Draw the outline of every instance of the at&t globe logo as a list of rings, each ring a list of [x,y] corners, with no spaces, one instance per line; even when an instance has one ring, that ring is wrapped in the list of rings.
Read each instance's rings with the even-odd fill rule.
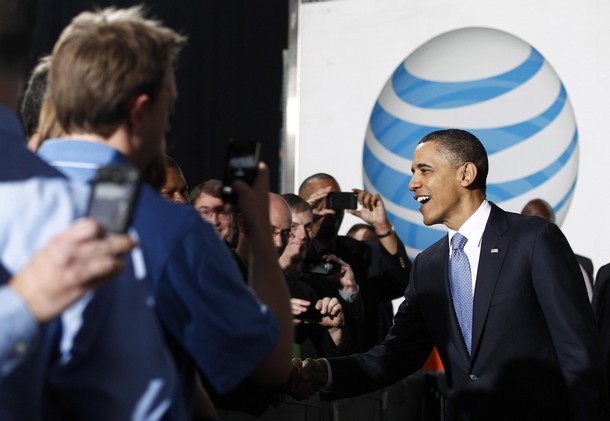
[[[409,55],[392,74],[381,92],[372,112],[366,135],[363,158],[364,185],[366,190],[382,194],[391,221],[412,257],[447,233],[445,227],[440,225],[426,227],[418,210],[419,205],[408,188],[411,175],[411,161],[416,144],[425,134],[438,129],[459,128],[470,131],[480,139],[487,149],[490,165],[487,187],[488,199],[507,210],[518,212],[531,198],[543,198],[554,207],[558,225],[562,222],[569,207],[578,173],[578,134],[573,110],[565,88],[555,71],[540,53],[526,42],[506,32],[487,28],[464,28],[445,33],[425,43]]]

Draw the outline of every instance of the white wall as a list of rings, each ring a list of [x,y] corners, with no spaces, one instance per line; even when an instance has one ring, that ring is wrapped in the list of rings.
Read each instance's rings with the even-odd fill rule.
[[[433,37],[453,29],[471,26],[484,26],[506,31],[524,40],[537,49],[551,64],[563,82],[571,99],[578,125],[580,155],[579,176],[571,205],[562,227],[575,252],[592,258],[596,269],[610,261],[610,224],[606,217],[610,212],[610,137],[606,133],[610,115],[610,2],[589,0],[491,0],[337,0],[302,4],[299,13],[299,51],[298,76],[300,116],[296,149],[295,190],[304,178],[316,172],[329,172],[337,178],[343,190],[362,186],[362,151],[365,132],[373,105],[390,74],[412,51]],[[342,229],[342,233],[357,220],[347,214]]]

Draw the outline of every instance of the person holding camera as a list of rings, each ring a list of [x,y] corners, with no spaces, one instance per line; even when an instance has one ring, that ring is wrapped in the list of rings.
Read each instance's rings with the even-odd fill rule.
[[[337,297],[319,295],[313,287],[304,280],[310,276],[319,276],[303,272],[304,259],[311,240],[311,229],[313,222],[313,215],[307,202],[293,194],[277,195],[276,206],[270,206],[270,219],[275,226],[290,226],[290,235],[286,236],[287,241],[279,258],[279,264],[283,271],[291,297],[290,301],[292,310],[295,335],[293,350],[294,357],[304,358],[316,356],[338,356],[349,355],[354,349],[351,345],[351,337],[342,304]],[[298,401],[289,396],[282,396],[279,402],[271,405],[255,419],[263,421],[307,419],[326,420],[332,419],[333,403],[321,400],[318,393],[302,401]],[[353,294],[357,292],[353,274],[348,264],[335,256],[328,256],[317,264],[317,269],[328,270],[329,276],[343,279],[348,293]],[[243,420],[243,415],[233,413],[229,415],[220,411],[221,420],[226,421],[238,419]],[[324,269],[323,264],[329,266]],[[340,269],[333,272],[333,268]]]
[[[330,255],[318,260],[307,266],[305,257],[311,241],[311,231],[313,223],[313,215],[307,202],[293,194],[286,194],[282,196],[290,208],[292,218],[291,229],[291,236],[285,249],[279,259],[280,266],[284,272],[291,295],[291,306],[296,328],[295,339],[300,346],[300,354],[344,354],[348,344],[345,332],[345,317],[341,303],[337,297],[326,295],[315,290],[308,281],[309,277],[326,276],[333,278],[347,296],[353,297],[357,295],[358,290],[352,270],[347,263],[335,256]],[[325,328],[320,331],[319,326]]]
[[[356,189],[353,192],[361,209],[345,209],[348,205],[344,200],[332,200],[341,190],[337,180],[327,173],[317,173],[304,180],[299,189],[299,196],[308,202],[313,211],[312,241],[307,254],[308,259],[329,255],[335,255],[347,263],[352,268],[362,301],[365,316],[362,321],[362,330],[358,346],[360,351],[366,351],[383,340],[392,324],[393,310],[391,300],[402,297],[407,286],[411,265],[404,246],[389,222],[383,201],[379,195]],[[379,241],[375,242],[358,241],[350,237],[338,235],[345,211],[360,218],[374,228]],[[357,204],[352,203],[348,206],[355,208]],[[335,290],[338,295],[338,289],[331,285]]]
[[[302,280],[307,275],[302,272],[302,262],[310,241],[310,233],[312,222],[312,214],[308,204],[296,195],[292,195],[300,202],[300,206],[292,207],[293,201],[276,193],[269,193],[269,223],[271,227],[271,236],[280,266],[283,270],[289,292],[295,335],[293,346],[293,356],[302,358],[313,357],[350,355],[354,348],[349,347],[351,335],[345,333],[347,323],[341,303],[334,297],[320,297],[312,287]],[[320,400],[318,395],[300,403],[285,394],[285,388],[262,388],[247,380],[226,395],[211,394],[221,421],[304,419],[305,414],[315,414],[312,419],[329,419],[332,412],[331,404]],[[240,216],[238,215],[239,238],[234,256],[242,265],[243,272],[247,273],[249,265],[248,260],[251,241]],[[343,278],[343,282],[348,286],[355,287],[353,272],[346,263],[335,257],[329,255],[327,264],[333,267],[342,267],[335,276]],[[349,294],[354,294],[358,289],[345,287]]]

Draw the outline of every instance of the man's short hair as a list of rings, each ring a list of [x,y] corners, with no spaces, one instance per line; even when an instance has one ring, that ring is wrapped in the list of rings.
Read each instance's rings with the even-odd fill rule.
[[[29,53],[31,43],[35,29],[38,10],[38,4],[37,0],[0,0],[0,73],[13,74],[20,74],[24,69]]]
[[[175,168],[182,172],[180,167],[177,161],[172,157],[166,154],[164,157],[165,160],[165,164],[166,168]]]
[[[529,201],[522,209],[521,214],[531,216],[537,216],[541,217],[549,222],[556,223],[556,219],[555,212],[552,206],[546,201],[540,198],[536,198]]]
[[[53,60],[49,75],[49,92],[55,107],[57,120],[67,133],[94,133],[104,137],[110,136],[128,117],[130,101],[136,96],[146,94],[153,103],[160,93],[167,70],[173,63],[187,39],[157,21],[145,18],[142,6],[125,9],[109,8],[92,12],[84,12],[75,17],[62,33],[53,50]]]
[[[287,193],[281,195],[288,205],[290,207],[291,211],[297,214],[304,212],[311,212],[311,208],[308,202],[299,196],[293,193]]]
[[[43,100],[47,86],[48,73],[51,62],[51,56],[45,56],[40,58],[38,63],[32,71],[20,105],[20,113],[23,124],[26,131],[26,135],[29,139],[38,129],[39,121]]]
[[[352,237],[359,231],[363,229],[371,231],[375,236],[377,234],[376,233],[374,229],[370,224],[364,223],[356,223],[351,226],[351,228],[347,231],[346,236]]]
[[[339,186],[337,180],[332,176],[326,173],[317,173],[308,177],[300,184],[298,192],[299,196],[302,196],[310,183],[314,181],[325,181],[327,180]]]
[[[222,197],[221,193],[222,183],[219,179],[209,179],[195,186],[191,191],[189,197],[190,203],[193,205],[200,195],[205,194],[213,197],[220,198]]]
[[[485,148],[478,138],[469,132],[458,129],[446,129],[432,132],[423,137],[418,144],[434,141],[440,144],[440,153],[456,168],[465,163],[470,162],[474,163],[477,168],[478,172],[477,176],[473,183],[473,186],[480,189],[484,192],[486,188],[486,180],[489,168],[487,154]]]

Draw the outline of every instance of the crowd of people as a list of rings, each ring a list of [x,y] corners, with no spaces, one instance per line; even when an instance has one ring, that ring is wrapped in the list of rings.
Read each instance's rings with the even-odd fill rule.
[[[237,204],[222,199],[220,180],[205,180],[190,189],[178,162],[164,151],[169,116],[177,97],[173,66],[187,38],[146,15],[141,7],[82,12],[64,29],[50,56],[42,58],[30,77],[23,101],[18,107],[19,90],[36,18],[35,0],[0,0],[0,194],[26,200],[6,200],[0,210],[0,420],[78,419],[97,420],[331,420],[380,419],[384,400],[398,383],[421,370],[431,356],[440,355],[448,386],[446,411],[448,420],[607,420],[610,355],[610,323],[605,322],[607,266],[600,269],[596,282],[585,258],[576,257],[545,202],[539,199],[517,214],[506,212],[486,199],[487,154],[480,140],[460,128],[430,132],[416,146],[409,186],[426,225],[444,224],[450,232],[411,261],[390,221],[381,195],[351,188],[358,204],[355,209],[330,206],[328,196],[343,191],[335,177],[321,172],[304,179],[296,193],[270,193],[267,166],[259,162],[254,182],[233,181]],[[126,233],[110,233],[86,214],[92,181],[100,168],[119,164],[137,167],[143,178]],[[339,234],[346,211],[362,220],[344,235]],[[405,298],[395,314],[391,300]],[[361,395],[372,397],[363,410]]]

